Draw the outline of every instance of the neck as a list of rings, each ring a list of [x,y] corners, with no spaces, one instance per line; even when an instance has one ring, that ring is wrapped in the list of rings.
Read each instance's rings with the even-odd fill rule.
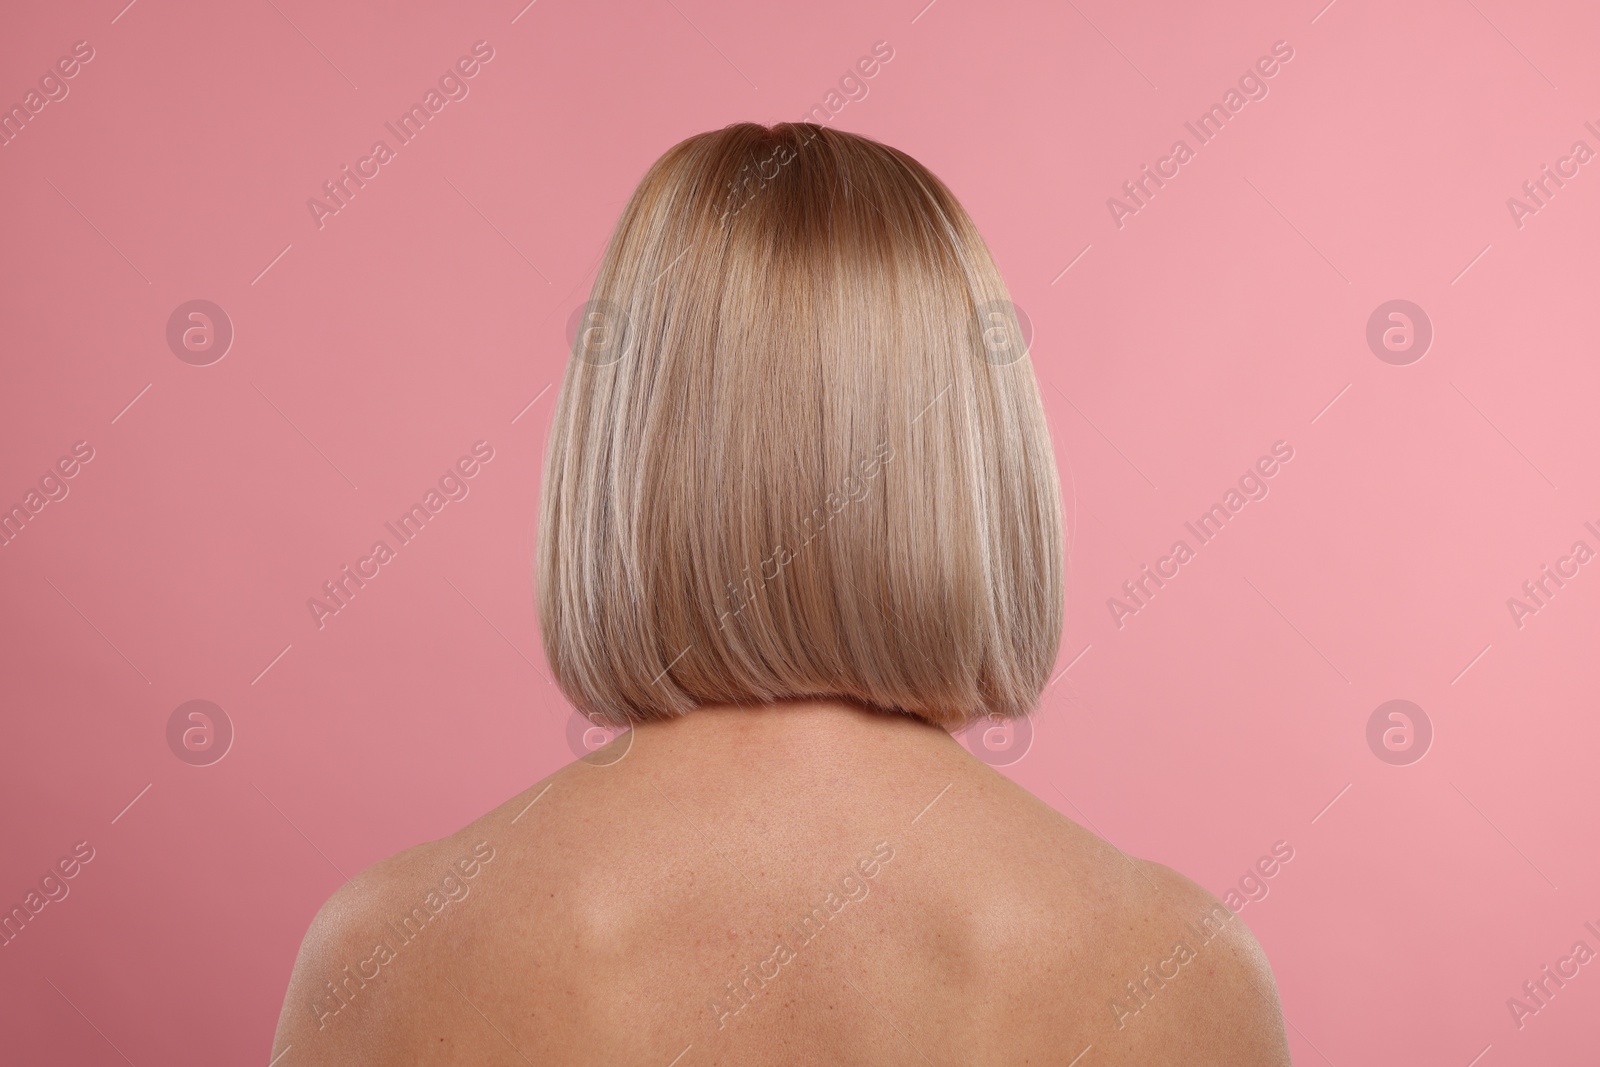
[[[869,757],[875,749],[908,745],[948,746],[956,743],[944,729],[910,715],[879,710],[845,700],[820,698],[788,700],[766,703],[702,705],[675,719],[642,723],[637,728],[639,741],[703,752],[733,751],[747,759],[758,746],[770,746],[774,752],[827,753],[842,755],[851,749]]]

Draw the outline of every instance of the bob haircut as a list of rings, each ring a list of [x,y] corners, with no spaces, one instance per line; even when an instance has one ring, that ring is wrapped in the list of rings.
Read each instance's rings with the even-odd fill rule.
[[[701,704],[838,698],[957,729],[985,716],[1019,717],[1033,710],[1057,655],[1063,616],[1061,494],[1039,392],[1007,290],[974,224],[946,186],[911,156],[867,138],[808,123],[738,124],[684,139],[652,165],[627,203],[605,250],[565,373],[544,464],[536,575],[543,645],[560,687],[580,713],[617,726],[679,715]]]

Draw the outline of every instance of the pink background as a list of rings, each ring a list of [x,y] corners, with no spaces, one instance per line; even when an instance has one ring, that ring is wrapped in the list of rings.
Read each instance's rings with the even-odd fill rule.
[[[293,954],[313,911],[349,872],[461,825],[569,760],[566,702],[546,678],[530,588],[538,473],[571,315],[623,201],[651,161],[681,137],[738,120],[799,120],[880,39],[895,53],[831,122],[910,151],[948,182],[973,215],[1036,330],[1032,352],[1074,510],[1063,652],[1031,745],[990,756],[1041,797],[1134,854],[1170,863],[1222,895],[1278,840],[1295,852],[1243,914],[1274,962],[1298,1064],[1569,1064],[1594,1057],[1600,964],[1589,965],[1519,1030],[1505,1001],[1600,922],[1595,705],[1600,563],[1589,563],[1519,628],[1506,601],[1580,539],[1600,550],[1600,444],[1593,323],[1600,164],[1592,161],[1519,227],[1506,202],[1600,124],[1599,11],[1584,3],[1301,1],[974,4],[971,0],[749,5],[718,0],[350,5],[102,1],[17,8],[0,36],[0,103],[17,102],[80,39],[95,55],[0,153],[5,388],[0,393],[0,506],[11,508],[80,439],[95,455],[0,553],[4,688],[2,907],[10,909],[81,839],[96,855],[0,956],[7,1062],[264,1064]],[[468,88],[320,229],[306,205],[480,39],[495,50]],[[305,605],[480,439],[495,458],[321,630]],[[1295,449],[1269,488],[1119,629],[1107,604],[1277,442]],[[220,304],[237,333],[224,359],[194,367],[167,347],[168,316],[193,298]],[[194,698],[219,704],[237,734],[220,763],[187,765],[167,745],[168,717]],[[1425,759],[1393,766],[1368,748],[1367,718],[1391,698],[1419,704],[1435,732]],[[1367,346],[1368,316],[1394,298],[1420,304],[1435,332],[1423,359],[1393,366]],[[1280,39],[1295,53],[1209,145],[1184,130]],[[1106,202],[1182,137],[1196,156],[1119,229]]]

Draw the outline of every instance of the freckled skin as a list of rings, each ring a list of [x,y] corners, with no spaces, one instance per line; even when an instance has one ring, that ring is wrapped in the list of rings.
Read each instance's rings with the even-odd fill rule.
[[[1069,1064],[1089,1047],[1078,1066],[1282,1067],[1290,1061],[1271,971],[1251,932],[1204,890],[1167,868],[1128,857],[973,757],[945,732],[915,720],[808,700],[758,708],[701,708],[672,723],[646,724],[613,743],[620,761],[571,764],[452,835],[381,861],[334,894],[313,920],[295,965],[270,1057],[294,1046],[278,1067],[360,1064],[558,1065],[857,1064],[879,1067]],[[475,849],[494,854],[468,877],[453,865]],[[425,907],[408,942],[394,932],[399,918]],[[387,963],[370,962],[381,939],[393,949]],[[1146,981],[1142,1005],[1125,983]],[[343,982],[342,1003],[327,984]]]

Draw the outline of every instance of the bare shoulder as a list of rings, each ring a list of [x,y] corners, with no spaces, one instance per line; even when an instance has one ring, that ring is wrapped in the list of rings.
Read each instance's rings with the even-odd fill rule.
[[[505,969],[508,945],[538,943],[548,928],[538,904],[550,894],[529,889],[561,878],[561,860],[589,830],[581,803],[570,802],[590,780],[583,772],[594,770],[581,761],[562,768],[447,837],[414,846],[369,866],[331,894],[311,921],[294,963],[272,1048],[272,1058],[293,1047],[278,1067],[312,1067],[349,1063],[489,1064],[509,1053],[502,1032],[486,1021],[491,1016],[504,1025],[516,1010],[494,1003],[506,993],[494,978]],[[539,974],[519,974],[517,982],[537,985]],[[567,803],[540,802],[551,789]]]
[[[481,891],[498,853],[479,820],[456,834],[404,850],[365,869],[334,892],[312,919],[294,964],[271,1053],[284,1066],[390,1062],[410,1055],[425,1030],[446,1030],[439,1015],[452,1007],[438,995],[448,980],[445,963],[475,937],[468,899]]]
[[[1283,1067],[1291,1062],[1273,975],[1265,953],[1243,920],[1199,884],[1167,866],[1131,857],[1016,783],[974,767],[967,795],[946,810],[946,824],[971,845],[958,869],[979,872],[980,893],[950,873],[974,903],[964,909],[1000,937],[984,941],[983,987],[1001,999],[1034,1005],[1041,996],[1072,1008],[1048,1013],[1013,1012],[1004,1024],[1037,1059],[1070,1061],[1092,1045],[1082,1064]]]
[[[1132,859],[1128,867],[1143,885],[1132,888],[1128,897],[1126,951],[1117,953],[1115,979],[1103,998],[1104,1049],[1117,1063],[1180,1062],[1197,1067],[1207,1064],[1259,1067],[1282,1067],[1291,1063],[1275,982],[1268,959],[1247,924],[1212,894],[1182,874],[1160,864]]]

